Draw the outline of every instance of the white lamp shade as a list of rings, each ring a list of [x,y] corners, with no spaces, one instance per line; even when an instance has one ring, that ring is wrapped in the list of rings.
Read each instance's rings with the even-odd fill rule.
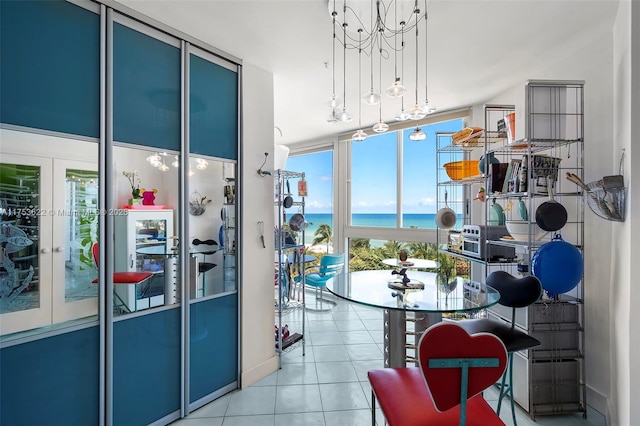
[[[274,167],[277,171],[278,169],[282,170],[286,170],[286,164],[290,150],[287,146],[276,144],[274,147]]]

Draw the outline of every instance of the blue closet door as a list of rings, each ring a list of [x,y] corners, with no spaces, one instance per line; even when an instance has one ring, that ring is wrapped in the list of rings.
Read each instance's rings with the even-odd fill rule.
[[[181,108],[180,103],[181,81],[181,58],[180,48],[114,21],[113,28],[113,128],[115,141],[169,150],[179,151],[181,136]]]
[[[190,60],[190,153],[237,160],[238,158],[238,76],[236,72],[198,56],[191,54]]]
[[[237,293],[216,298],[192,303],[190,309],[190,403],[195,402],[211,393],[237,381],[238,377],[238,300]]]
[[[145,425],[150,424],[180,409],[180,356],[181,352],[180,339],[180,309],[170,309],[132,318],[127,318],[114,323],[114,406],[113,421],[114,425]]]
[[[0,122],[9,124],[91,137],[99,137],[100,121],[100,19],[98,14],[65,1],[0,1],[0,111]]]
[[[0,351],[0,425],[51,425],[82,426],[99,424],[99,328],[95,326],[80,330],[5,348]]]

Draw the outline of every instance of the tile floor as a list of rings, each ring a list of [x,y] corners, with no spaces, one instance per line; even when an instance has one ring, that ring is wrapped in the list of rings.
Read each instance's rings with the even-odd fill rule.
[[[371,425],[370,403],[372,399],[366,371],[383,367],[383,354],[382,311],[340,300],[332,312],[316,312],[306,311],[306,344],[304,357],[300,346],[282,355],[282,368],[246,389],[234,391],[198,409],[185,418],[172,424],[180,426],[297,426],[342,426]],[[517,423],[521,426],[596,426],[606,426],[605,417],[589,407],[586,420],[579,414],[556,416],[539,416],[534,423],[523,410],[517,409]],[[292,331],[300,331],[302,323],[302,311],[298,310],[283,316],[283,323],[287,323]],[[494,407],[497,402],[498,391],[493,388],[485,392],[485,397]],[[507,425],[513,425],[507,399],[507,407],[502,409],[501,417]],[[377,413],[378,424],[384,424],[381,413]]]

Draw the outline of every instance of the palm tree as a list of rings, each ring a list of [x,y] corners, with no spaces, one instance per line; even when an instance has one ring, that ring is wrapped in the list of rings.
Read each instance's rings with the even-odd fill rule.
[[[384,243],[378,250],[382,258],[396,258],[400,250],[404,248],[405,244],[406,243],[390,240]]]
[[[332,230],[329,224],[320,224],[314,233],[315,238],[313,239],[312,244],[313,245],[321,244],[326,242],[327,246],[327,254],[329,251],[329,245],[332,241]]]
[[[411,253],[411,257],[423,259],[428,259],[435,260],[437,251],[435,244],[431,243],[412,242],[407,245]]]
[[[351,250],[357,249],[358,248],[362,248],[368,250],[371,248],[370,243],[370,239],[362,238],[351,238],[350,240],[350,244]]]

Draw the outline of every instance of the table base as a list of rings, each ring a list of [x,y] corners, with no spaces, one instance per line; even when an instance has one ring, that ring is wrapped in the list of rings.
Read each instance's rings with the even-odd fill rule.
[[[441,321],[442,317],[442,313],[420,313],[422,312],[409,313],[403,310],[385,309],[383,315],[384,345],[384,366],[393,368],[404,367],[409,363],[418,363],[414,356],[407,356],[407,349],[414,350],[414,355],[421,335],[428,327]],[[407,331],[407,322],[413,323],[413,331]]]

